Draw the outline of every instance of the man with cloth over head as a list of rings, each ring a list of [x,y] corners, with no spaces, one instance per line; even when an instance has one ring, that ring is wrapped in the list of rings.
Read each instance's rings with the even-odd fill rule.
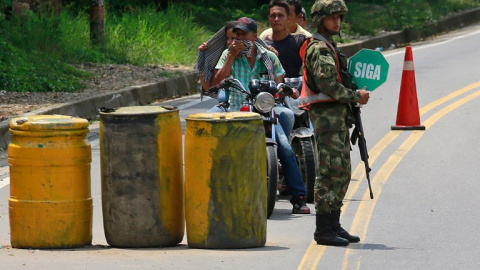
[[[349,128],[354,124],[354,118],[351,106],[355,103],[366,104],[369,98],[369,92],[357,89],[347,72],[347,62],[345,56],[339,53],[332,36],[339,34],[341,23],[348,10],[343,0],[317,0],[313,5],[311,11],[312,25],[317,26],[317,33],[313,33],[313,40],[309,42],[305,52],[304,82],[300,102],[301,106],[309,107],[309,115],[313,125],[318,147],[318,162],[316,170],[315,192],[316,224],[314,239],[318,244],[338,246],[345,246],[352,242],[359,242],[361,238],[350,234],[342,228],[339,221],[341,208],[351,179],[351,172]]]
[[[276,55],[272,52],[259,45],[257,39],[257,24],[252,18],[242,17],[237,22],[234,31],[237,35],[237,39],[232,43],[231,47],[242,46],[246,48],[238,54],[235,50],[225,50],[222,55],[216,67],[213,84],[219,84],[221,80],[231,76],[239,80],[248,91],[248,83],[253,79],[263,79],[262,76],[268,76],[268,80],[274,80],[277,84],[283,82],[283,76],[285,72]],[[281,124],[277,124],[275,129],[276,133],[277,150],[289,191],[292,196],[290,201],[293,205],[292,213],[301,214],[310,214],[310,209],[306,206],[305,199],[306,190],[292,149],[289,143]],[[231,92],[229,100],[231,111],[239,111],[245,99],[241,93]],[[299,94],[295,89],[291,97],[297,98]]]

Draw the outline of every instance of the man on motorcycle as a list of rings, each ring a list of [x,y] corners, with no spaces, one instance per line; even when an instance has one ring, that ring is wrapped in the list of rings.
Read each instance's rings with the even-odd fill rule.
[[[302,0],[286,0],[289,5],[289,10],[291,15],[288,21],[288,29],[289,33],[296,34],[302,34],[308,37],[311,37],[311,33],[304,29],[298,22],[297,18],[301,16],[302,12],[303,5]],[[261,39],[265,39],[267,36],[271,36],[273,30],[272,28],[268,28],[261,33],[260,36]]]
[[[234,49],[238,46],[245,48],[240,53],[236,53],[238,50],[225,50],[217,64],[213,82],[213,84],[217,84],[228,76],[232,76],[237,79],[246,87],[252,79],[262,79],[266,74],[269,80],[273,80],[277,83],[281,83],[285,72],[277,57],[273,52],[266,50],[260,46],[255,41],[257,37],[257,23],[251,18],[242,17],[237,22],[237,26],[233,29],[237,35],[237,39],[231,45]],[[287,137],[281,125],[276,125],[276,137],[278,148],[278,154],[287,183],[291,187],[290,192],[292,196],[290,201],[293,205],[292,213],[309,214],[311,210],[306,206],[305,199],[306,193],[300,171],[296,162],[294,154]],[[244,96],[238,93],[232,92],[229,97],[230,107],[232,111],[239,111],[244,101]],[[298,98],[299,94],[297,90],[292,95],[293,98]]]
[[[286,72],[285,80],[287,83],[287,78],[300,81],[303,73],[303,64],[299,52],[303,44],[308,38],[302,34],[293,34],[289,32],[288,26],[290,17],[295,16],[292,12],[292,6],[285,0],[272,0],[269,5],[269,11],[268,18],[272,31],[271,35],[265,38],[264,42],[277,50],[279,60]],[[290,136],[295,124],[301,125],[301,120],[306,118],[300,114],[298,108],[294,109],[293,103],[282,103],[282,105],[277,105],[274,110],[278,114],[287,114],[285,118],[289,121],[284,121],[282,125],[286,134],[289,138],[295,153],[298,157],[297,161],[302,171],[303,180],[307,186],[307,200],[313,201],[313,185],[315,177],[315,167],[313,130],[311,133],[311,139],[310,144],[306,145],[308,138],[296,139],[295,132],[292,139]],[[295,116],[292,110],[297,111],[297,116]],[[308,115],[305,111],[303,115]],[[295,145],[300,145],[300,147],[295,147]],[[308,166],[312,168],[305,168]]]
[[[272,34],[264,39],[266,44],[270,45],[278,51],[278,58],[286,72],[285,76],[288,78],[295,78],[301,76],[302,72],[302,59],[300,58],[299,51],[302,45],[307,38],[304,34],[292,34],[288,32],[288,25],[289,19],[292,15],[288,3],[284,0],[274,0],[270,2],[268,19],[272,29]]]

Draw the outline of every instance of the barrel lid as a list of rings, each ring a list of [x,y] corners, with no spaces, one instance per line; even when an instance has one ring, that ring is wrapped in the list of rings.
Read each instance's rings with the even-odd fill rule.
[[[88,120],[80,118],[70,116],[58,115],[30,115],[32,116],[27,116],[12,118],[10,121],[9,127],[14,130],[32,131],[39,130],[73,130],[88,129]]]
[[[187,117],[186,116],[186,120],[208,120],[215,121],[236,120],[251,120],[262,119],[260,115],[256,113],[252,112],[227,112],[223,113],[200,113],[192,114]]]
[[[100,115],[136,115],[149,114],[162,113],[168,111],[174,110],[177,108],[170,106],[131,106],[127,107],[122,107],[116,108],[111,111],[105,112],[100,112]]]

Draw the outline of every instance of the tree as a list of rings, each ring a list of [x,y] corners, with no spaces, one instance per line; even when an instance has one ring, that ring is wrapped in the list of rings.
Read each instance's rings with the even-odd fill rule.
[[[105,9],[103,0],[91,0],[90,11],[90,38],[93,45],[98,46],[103,46],[105,42]]]

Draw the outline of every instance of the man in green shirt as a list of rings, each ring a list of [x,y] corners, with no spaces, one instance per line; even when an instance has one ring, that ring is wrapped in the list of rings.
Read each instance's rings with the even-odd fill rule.
[[[243,17],[238,20],[234,31],[237,35],[237,40],[234,41],[230,49],[225,50],[217,64],[214,79],[214,84],[218,84],[222,80],[230,76],[239,80],[248,92],[248,83],[253,79],[261,79],[266,76],[268,80],[274,80],[277,84],[282,82],[285,72],[276,55],[270,51],[257,44],[257,25],[255,21],[249,18]],[[275,136],[278,147],[277,151],[282,167],[288,189],[292,197],[290,201],[293,205],[292,213],[297,214],[309,214],[310,210],[306,205],[305,200],[306,190],[292,149],[289,143],[288,138],[281,124],[277,124],[275,130]],[[239,111],[245,98],[241,93],[231,92],[229,100],[231,111]],[[238,54],[235,46],[241,46],[246,48]],[[299,94],[295,89],[291,97],[298,98]]]

